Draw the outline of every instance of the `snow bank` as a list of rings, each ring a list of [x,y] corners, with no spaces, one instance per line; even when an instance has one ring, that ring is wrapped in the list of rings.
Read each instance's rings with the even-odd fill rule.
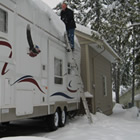
[[[39,137],[28,137],[24,136],[26,137],[11,137],[1,138],[1,140],[51,140],[51,139]]]
[[[119,104],[116,103],[113,109],[113,113],[117,113],[115,114],[126,111],[123,109],[123,105]]]
[[[128,109],[123,109],[123,105],[117,104],[116,104],[113,109],[113,116],[115,116],[128,120],[132,120],[137,119],[139,114],[138,109],[139,108],[135,107]]]
[[[126,119],[128,116],[128,119],[137,119],[139,115],[139,112],[137,107],[134,107],[126,111],[125,115]]]

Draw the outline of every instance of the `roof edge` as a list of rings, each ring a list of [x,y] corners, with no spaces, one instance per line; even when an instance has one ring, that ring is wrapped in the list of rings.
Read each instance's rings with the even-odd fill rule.
[[[92,35],[93,33],[99,37],[100,38],[101,35],[97,32],[89,28],[82,25],[77,24],[76,33],[77,36],[80,36],[81,33],[83,35],[81,36],[88,40],[90,40],[90,41],[98,44],[99,45],[104,46],[107,51],[117,60],[120,61],[121,59],[118,54],[114,51],[104,38],[102,39],[101,39],[93,38]]]

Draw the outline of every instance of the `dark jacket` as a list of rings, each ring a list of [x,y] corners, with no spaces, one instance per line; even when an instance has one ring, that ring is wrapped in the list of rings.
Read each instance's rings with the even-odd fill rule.
[[[76,28],[76,25],[74,19],[74,15],[72,10],[68,8],[66,8],[64,12],[62,9],[61,14],[61,20],[65,23],[66,27],[66,30],[72,29]]]

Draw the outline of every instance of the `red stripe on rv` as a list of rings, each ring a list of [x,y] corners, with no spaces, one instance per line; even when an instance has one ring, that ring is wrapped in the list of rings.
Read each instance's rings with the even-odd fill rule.
[[[80,89],[74,90],[72,90],[67,87],[67,90],[70,92],[74,93],[78,91]]]
[[[6,70],[8,63],[6,62],[3,67],[2,70],[1,75],[5,75],[9,70],[6,71]],[[12,49],[12,47],[9,43],[4,41],[0,41],[0,45],[6,46],[7,47],[11,49]],[[11,50],[9,57],[10,59],[12,56],[12,52]]]
[[[4,75],[10,70],[7,70],[6,72],[6,70],[8,63],[6,62],[3,67],[1,74]],[[10,59],[12,56],[12,50],[9,56]]]
[[[29,79],[24,79],[20,81],[19,80],[19,84],[21,82],[29,82],[37,86],[40,91],[45,94],[41,89],[36,80],[35,80],[31,78],[27,78]]]
[[[12,49],[12,47],[9,43],[4,41],[0,41],[0,45],[2,45],[6,46],[11,49]]]

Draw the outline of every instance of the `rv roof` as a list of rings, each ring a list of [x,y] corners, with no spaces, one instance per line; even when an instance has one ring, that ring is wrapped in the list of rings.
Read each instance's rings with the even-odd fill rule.
[[[11,2],[16,3],[16,0],[10,0]]]
[[[48,32],[52,34],[56,37],[62,40],[63,40],[64,36],[65,29],[65,25],[64,24],[60,19],[53,11],[48,5],[41,0],[10,0],[13,2],[17,5],[17,13],[32,23],[42,28]]]

